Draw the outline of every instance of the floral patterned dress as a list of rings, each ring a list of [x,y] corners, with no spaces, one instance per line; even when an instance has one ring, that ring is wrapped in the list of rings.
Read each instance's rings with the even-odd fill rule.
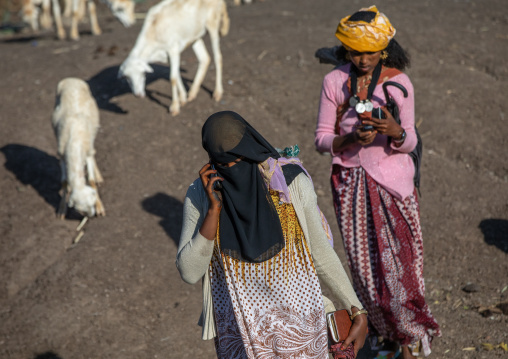
[[[209,271],[211,281],[214,312],[217,329],[215,344],[218,358],[260,358],[328,358],[327,339],[324,310],[320,284],[307,243],[292,204],[279,201],[279,194],[275,191],[269,191],[280,219],[285,240],[285,248],[275,256],[265,262],[257,263],[243,262],[221,253],[219,245],[220,241],[218,229],[212,260]]]

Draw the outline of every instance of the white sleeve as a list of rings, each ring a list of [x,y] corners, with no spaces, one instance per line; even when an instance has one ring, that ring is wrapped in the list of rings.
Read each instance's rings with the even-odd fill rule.
[[[295,180],[299,186],[308,230],[308,236],[307,241],[310,247],[314,263],[319,280],[324,285],[330,290],[337,309],[346,309],[350,312],[352,306],[362,309],[362,306],[357,297],[356,294],[339,258],[330,244],[321,222],[321,216],[318,210],[317,203],[317,197],[310,179],[303,172]]]
[[[213,253],[214,241],[209,240],[202,236],[199,231],[208,208],[208,201],[205,195],[199,178],[189,188],[184,202],[183,213],[183,223],[177,255],[176,264],[182,278],[186,282],[190,284],[197,283],[206,273]]]

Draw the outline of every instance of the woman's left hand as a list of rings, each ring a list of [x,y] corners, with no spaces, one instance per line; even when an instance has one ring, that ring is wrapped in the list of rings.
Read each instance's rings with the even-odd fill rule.
[[[347,348],[351,343],[355,343],[354,344],[355,359],[358,353],[358,352],[364,345],[366,339],[367,331],[367,314],[361,314],[354,317],[352,325],[349,334],[342,345],[342,348]],[[358,308],[354,308],[353,313],[359,310]]]
[[[381,108],[384,113],[386,118],[384,119],[371,118],[371,120],[363,120],[361,125],[372,125],[377,132],[377,133],[392,137],[398,139],[402,133],[403,129],[395,120],[389,111],[384,107]]]

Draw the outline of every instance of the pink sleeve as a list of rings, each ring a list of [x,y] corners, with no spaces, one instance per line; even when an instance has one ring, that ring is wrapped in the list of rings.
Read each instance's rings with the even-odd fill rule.
[[[339,72],[335,70],[325,76],[322,87],[315,136],[315,143],[316,149],[320,152],[326,152],[333,153],[332,149],[333,141],[336,136],[335,128],[336,120],[336,112],[340,95],[340,91],[342,87]]]
[[[404,142],[400,147],[396,147],[392,141],[391,144],[391,148],[397,151],[405,153],[409,153],[416,147],[417,141],[416,133],[414,129],[415,121],[414,96],[414,88],[407,75],[403,74],[397,76],[389,80],[392,81],[397,82],[404,86],[408,92],[408,97],[404,98],[402,91],[394,87],[387,87],[388,91],[398,105],[400,113],[401,125],[406,132],[406,138]]]

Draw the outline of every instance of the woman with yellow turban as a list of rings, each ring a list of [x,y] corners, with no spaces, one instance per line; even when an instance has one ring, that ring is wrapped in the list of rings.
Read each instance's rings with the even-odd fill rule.
[[[331,185],[338,222],[352,275],[354,287],[361,302],[368,311],[371,337],[383,337],[383,347],[399,351],[404,359],[430,354],[430,344],[433,337],[440,336],[440,329],[424,299],[423,260],[423,246],[417,194],[413,180],[415,169],[410,154],[418,142],[414,124],[414,100],[413,87],[407,75],[402,72],[410,63],[407,53],[393,38],[396,32],[388,18],[372,5],[344,18],[339,23],[336,34],[342,45],[335,54],[343,63],[325,76],[321,94],[315,141],[318,151],[332,153]],[[399,110],[400,124],[387,109],[387,101],[383,91],[383,83],[389,81],[398,84],[387,88],[388,94],[395,102]]]

